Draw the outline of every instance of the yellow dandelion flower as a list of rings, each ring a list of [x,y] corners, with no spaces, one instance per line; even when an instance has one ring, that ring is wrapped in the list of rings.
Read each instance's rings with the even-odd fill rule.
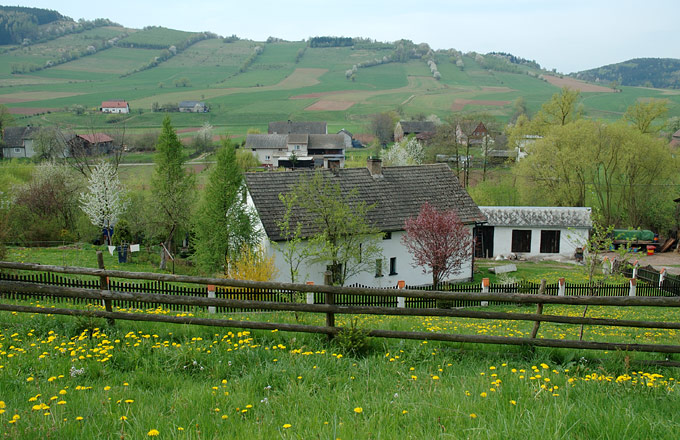
[[[363,411],[364,410],[360,407],[356,407],[355,409],[354,407],[354,412],[358,414],[362,413]]]
[[[471,416],[469,417],[473,419],[477,418],[477,415],[474,413],[472,413],[468,416]]]
[[[124,416],[122,416],[118,419],[121,421],[126,421],[127,419],[127,417],[123,415]]]
[[[79,416],[78,416],[74,419],[77,421],[82,421],[83,419],[83,417]]]
[[[487,397],[487,393],[485,392],[483,392],[479,395],[482,397]]]
[[[518,403],[514,400],[510,400],[510,402],[512,405],[516,405]]]
[[[292,427],[292,425],[287,423],[288,424],[284,424],[283,427],[284,429],[288,429],[288,428]]]
[[[154,429],[152,429],[146,434],[149,436],[158,436],[160,434],[158,430]]]
[[[124,402],[130,404],[130,403],[134,403],[134,400],[132,399],[128,399],[124,400]]]

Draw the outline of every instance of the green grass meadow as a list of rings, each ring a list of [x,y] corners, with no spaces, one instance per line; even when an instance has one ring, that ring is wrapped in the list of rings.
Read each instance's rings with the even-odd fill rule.
[[[353,338],[340,336],[330,342],[326,336],[302,333],[117,320],[114,325],[98,318],[0,311],[0,425],[5,439],[66,438],[134,439],[151,437],[184,439],[263,438],[376,439],[383,438],[501,439],[526,437],[592,439],[650,438],[676,439],[680,431],[675,409],[680,403],[677,368],[644,364],[643,360],[678,360],[676,355],[557,349],[375,338],[367,338],[357,331]],[[362,330],[375,329],[527,338],[532,331],[532,322],[442,317],[399,317],[337,314],[337,326]],[[44,264],[95,267],[97,250],[103,250],[107,269],[157,271],[157,254],[134,254],[132,263],[121,264],[102,247],[83,245],[48,248],[8,248],[8,260]],[[134,314],[213,318],[230,320],[324,325],[324,314],[260,313],[209,314],[204,310],[174,311],[159,309],[116,309]],[[679,331],[587,326],[583,340],[650,344],[677,344]],[[678,322],[680,312],[674,308],[590,306],[588,317]],[[579,268],[553,262],[533,263],[519,263],[517,276],[528,280],[565,276],[568,282],[581,282]],[[580,326],[542,322],[538,338],[578,340]],[[72,306],[47,300],[33,301],[4,298],[3,303],[53,308],[68,307],[102,310],[101,304]],[[584,307],[547,305],[544,314],[580,316]],[[490,306],[478,310],[502,312],[533,313],[531,306]],[[483,260],[478,266],[479,277],[488,276],[487,268],[497,262]],[[176,273],[192,274],[192,268],[178,263]]]

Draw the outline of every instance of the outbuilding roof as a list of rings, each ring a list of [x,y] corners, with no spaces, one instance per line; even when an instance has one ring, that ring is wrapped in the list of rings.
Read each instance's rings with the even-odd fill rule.
[[[305,122],[283,121],[278,121],[276,122],[270,122],[268,126],[268,134],[325,134],[327,133],[327,122]]]
[[[587,207],[540,207],[518,206],[505,207],[493,206],[479,206],[480,209],[488,219],[488,226],[534,227],[575,228],[592,228],[591,212],[591,208]]]
[[[247,134],[245,147],[253,149],[287,149],[287,135],[283,134]]]
[[[436,125],[431,121],[400,121],[401,128],[404,134],[416,134],[426,132],[436,132]]]
[[[382,168],[382,177],[373,177],[367,168],[343,168],[335,170],[305,170],[286,172],[246,173],[246,181],[250,194],[268,237],[274,241],[284,240],[276,223],[282,220],[284,213],[284,207],[278,196],[289,192],[303,179],[311,178],[314,172],[321,173],[334,184],[338,184],[344,195],[356,189],[356,200],[375,206],[368,214],[368,220],[382,231],[387,232],[403,230],[405,219],[417,216],[423,203],[428,202],[438,210],[454,210],[464,223],[484,222],[486,218],[468,194],[460,185],[457,178],[446,164],[432,164],[417,166],[389,167]],[[317,232],[312,229],[312,222],[306,220],[306,212],[299,210],[293,214],[292,224],[302,223],[302,236],[310,236]]]
[[[112,100],[110,101],[103,101],[101,105],[102,108],[126,108],[128,107],[128,103],[126,101],[122,100]]]
[[[3,139],[7,147],[12,147],[16,148],[24,146],[24,139],[32,139],[34,135],[39,129],[38,127],[28,126],[23,127],[5,127],[3,134]]]

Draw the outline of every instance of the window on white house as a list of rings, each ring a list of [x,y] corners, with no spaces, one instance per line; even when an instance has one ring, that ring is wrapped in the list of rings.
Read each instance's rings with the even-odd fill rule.
[[[270,160],[271,158],[271,156],[269,155],[265,155],[265,160]]]
[[[383,260],[381,259],[376,259],[375,277],[382,277],[383,275]]]
[[[392,237],[392,233],[390,232],[385,232],[383,235],[383,240],[390,240]]]
[[[390,265],[389,269],[390,269],[389,275],[397,275],[397,269],[396,271],[397,265],[397,258],[395,257],[391,257],[390,260]]]
[[[512,237],[511,252],[516,253],[527,253],[531,252],[531,230],[512,230]]]

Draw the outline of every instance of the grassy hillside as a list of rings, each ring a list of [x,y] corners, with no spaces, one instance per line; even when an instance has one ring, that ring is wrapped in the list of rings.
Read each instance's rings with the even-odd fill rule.
[[[186,42],[200,34],[155,27],[136,30],[113,26],[105,26],[0,53],[0,101],[15,114],[18,124],[54,124],[105,130],[111,127],[111,118],[96,111],[102,100],[123,99],[130,101],[132,113],[125,122],[127,129],[138,130],[159,126],[164,114],[151,112],[154,105],[173,104],[183,100],[204,100],[213,110],[205,114],[172,114],[173,124],[179,128],[197,127],[206,122],[214,124],[217,133],[244,134],[249,127],[264,129],[270,120],[327,120],[331,127],[347,128],[361,132],[372,114],[385,111],[397,111],[404,117],[433,114],[443,118],[455,111],[485,111],[506,122],[512,113],[514,100],[522,96],[533,113],[565,84],[582,90],[582,103],[586,116],[611,120],[618,119],[629,105],[639,100],[662,97],[669,100],[669,116],[680,116],[680,95],[672,90],[625,87],[617,94],[607,87],[595,87],[572,78],[540,77],[545,73],[528,64],[509,64],[501,58],[473,54],[451,56],[451,51],[433,53],[432,57],[441,76],[439,80],[434,79],[425,59],[405,57],[405,62],[390,62],[399,46],[364,42],[353,47],[310,48],[303,42],[257,42],[246,40],[205,39],[191,44]],[[41,70],[13,73],[12,66],[18,64],[41,66]],[[45,64],[77,51],[75,59],[47,68]],[[78,115],[71,109],[82,106],[88,110]],[[168,55],[171,45],[178,46],[177,54]],[[96,51],[87,52],[88,46],[96,46]],[[346,74],[357,66],[351,78]],[[107,42],[118,37],[116,45]]]

